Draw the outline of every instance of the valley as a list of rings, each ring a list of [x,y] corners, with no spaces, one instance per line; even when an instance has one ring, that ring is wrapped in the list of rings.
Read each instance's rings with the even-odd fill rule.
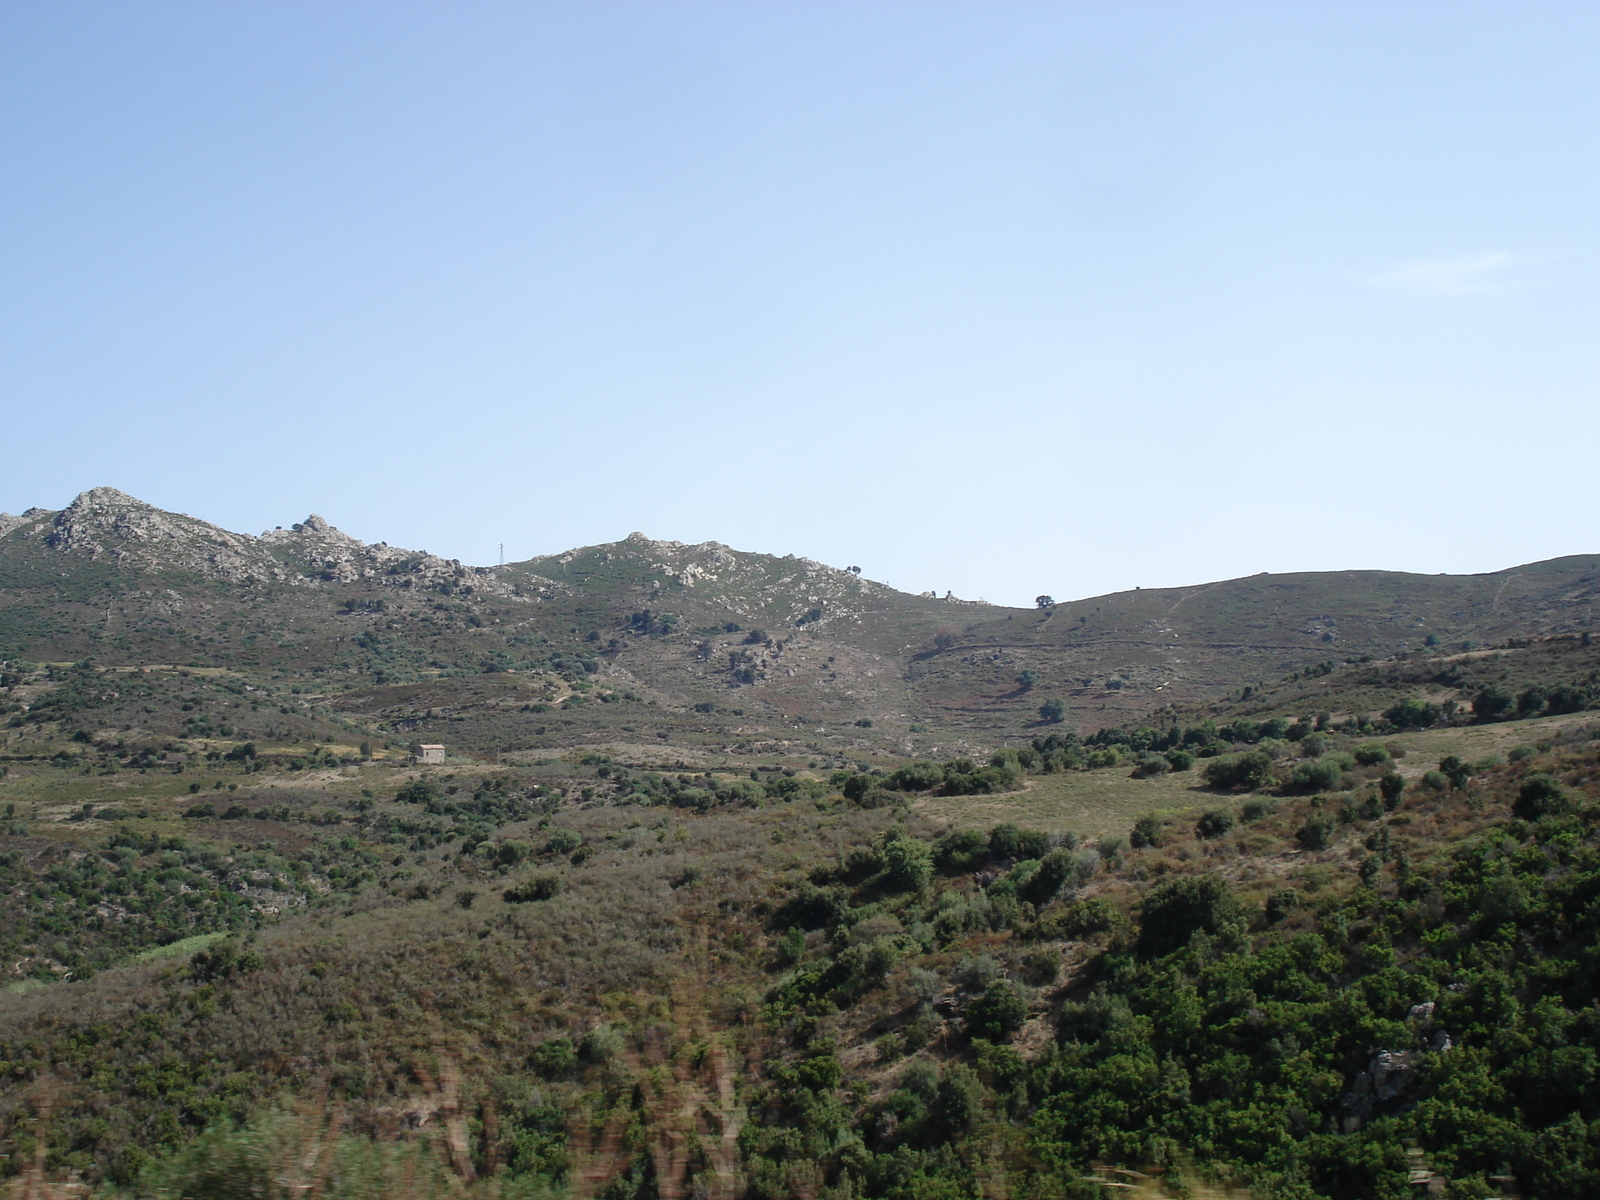
[[[0,1170],[37,1196],[564,1196],[630,1200],[891,1200],[1102,1195],[1114,1181],[1156,1195],[1576,1197],[1600,1188],[1600,994],[1593,962],[1600,874],[1600,556],[1576,556],[1473,577],[1344,572],[1267,576],[1012,609],[903,593],[817,562],[642,537],[487,569],[348,538],[318,517],[253,539],[98,488],[63,509],[0,520]]]

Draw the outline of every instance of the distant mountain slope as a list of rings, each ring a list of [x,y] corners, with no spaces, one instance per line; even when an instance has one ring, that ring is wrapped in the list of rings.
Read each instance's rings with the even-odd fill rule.
[[[780,739],[819,753],[935,753],[983,747],[1026,732],[1044,700],[1062,700],[1069,725],[1115,724],[1164,703],[1191,703],[1277,678],[1327,659],[1388,655],[1432,640],[1447,647],[1594,628],[1600,597],[1600,555],[1573,556],[1472,577],[1359,571],[1261,575],[1186,588],[1137,590],[1028,610],[912,595],[811,560],[630,537],[492,569],[347,537],[318,517],[255,538],[155,508],[110,488],[93,488],[64,509],[0,516],[0,658],[61,661],[92,657],[104,665],[169,663],[216,667],[288,682],[390,730],[500,750],[646,737],[688,746]]]

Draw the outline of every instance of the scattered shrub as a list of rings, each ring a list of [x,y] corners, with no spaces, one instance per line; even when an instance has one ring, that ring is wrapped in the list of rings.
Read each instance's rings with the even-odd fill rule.
[[[509,903],[521,903],[541,901],[551,899],[563,890],[564,884],[559,876],[548,874],[539,874],[531,877],[521,884],[506,889],[503,894],[504,900]]]
[[[1513,814],[1524,820],[1537,820],[1544,817],[1563,815],[1568,811],[1569,802],[1564,790],[1556,780],[1546,775],[1535,775],[1528,778],[1522,785],[1512,807]]]
[[[1270,892],[1265,905],[1265,918],[1269,924],[1278,924],[1293,912],[1301,908],[1302,900],[1300,893],[1295,888],[1285,888]]]
[[[1353,753],[1356,762],[1363,766],[1375,766],[1387,764],[1391,757],[1388,751],[1383,745],[1373,742],[1368,742],[1356,747]]]
[[[1442,714],[1438,705],[1416,698],[1410,698],[1391,706],[1383,712],[1384,719],[1399,728],[1417,728],[1433,726],[1439,723]]]
[[[1135,849],[1158,846],[1162,835],[1163,823],[1159,816],[1148,814],[1137,818],[1130,832],[1129,843]]]
[[[1398,806],[1402,798],[1406,784],[1405,779],[1395,771],[1389,771],[1382,776],[1379,781],[1379,787],[1384,806],[1389,811],[1394,811]]]
[[[1196,931],[1215,935],[1239,920],[1239,904],[1220,877],[1209,875],[1165,880],[1150,891],[1141,906],[1138,950],[1148,956],[1167,954],[1185,945]]]
[[[1241,819],[1247,824],[1261,819],[1272,813],[1274,806],[1270,801],[1259,799],[1253,799],[1245,802],[1241,808]]]
[[[968,1008],[966,1024],[968,1035],[994,1042],[1006,1041],[1027,1019],[1027,1003],[1014,985],[1004,979],[994,979],[988,986],[982,995],[973,1000]]]
[[[1236,757],[1222,758],[1208,764],[1202,773],[1210,786],[1229,790],[1257,790],[1268,785],[1272,779],[1272,759],[1263,751],[1255,750]]]
[[[1062,936],[1068,938],[1081,938],[1108,931],[1114,927],[1117,911],[1108,901],[1098,897],[1092,897],[1067,906],[1056,921],[1056,926]]]
[[[1334,827],[1332,818],[1322,815],[1314,815],[1305,822],[1297,832],[1296,837],[1297,842],[1304,851],[1313,852],[1326,849],[1329,844]]]

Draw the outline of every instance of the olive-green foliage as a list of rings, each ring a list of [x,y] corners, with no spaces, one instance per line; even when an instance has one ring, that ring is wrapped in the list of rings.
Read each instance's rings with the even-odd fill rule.
[[[901,891],[916,891],[926,886],[933,874],[932,851],[928,844],[918,839],[906,837],[896,837],[887,842],[883,849],[884,873],[885,881],[889,886]]]
[[[1258,790],[1269,785],[1273,778],[1271,757],[1263,751],[1255,750],[1241,755],[1218,759],[1208,764],[1204,770],[1203,775],[1210,786],[1231,790]]]
[[[1559,816],[1567,811],[1569,804],[1565,791],[1557,781],[1547,775],[1535,775],[1528,778],[1521,786],[1513,806],[1513,814],[1525,820],[1535,820],[1548,816]]]
[[[1440,722],[1442,715],[1440,707],[1434,703],[1416,698],[1409,698],[1395,704],[1384,710],[1383,717],[1393,725],[1401,729],[1432,726]]]
[[[1389,752],[1381,743],[1373,742],[1369,742],[1358,745],[1352,753],[1356,763],[1362,766],[1375,766],[1387,764],[1391,757]]]
[[[963,872],[973,870],[989,858],[989,842],[986,836],[974,830],[954,829],[941,835],[934,846],[934,863],[940,871]]]
[[[1473,774],[1473,767],[1456,755],[1449,755],[1440,760],[1439,769],[1447,778],[1452,788],[1459,790],[1466,787]]]
[[[1313,852],[1325,849],[1329,844],[1335,825],[1333,818],[1322,814],[1315,814],[1307,819],[1296,833],[1296,840],[1302,849]]]
[[[1162,836],[1163,822],[1159,816],[1148,814],[1136,819],[1129,836],[1130,845],[1135,849],[1159,845]]]
[[[426,1141],[376,1142],[357,1134],[325,1130],[320,1122],[298,1115],[268,1114],[246,1125],[219,1124],[170,1154],[148,1159],[129,1181],[138,1196],[179,1196],[202,1200],[274,1200],[308,1192],[334,1200],[368,1200],[372,1197],[450,1193],[452,1183],[436,1149]]]
[[[1079,863],[1072,852],[1064,849],[1057,849],[1048,852],[1042,859],[1038,860],[1038,866],[1018,888],[1019,895],[1037,905],[1043,905],[1055,898],[1067,884],[1078,881]]]
[[[54,978],[42,957],[82,975],[102,968],[134,951],[180,941],[195,934],[243,928],[251,921],[252,903],[240,890],[254,873],[262,873],[281,891],[301,898],[312,890],[288,863],[274,855],[251,853],[225,856],[211,849],[187,845],[186,840],[119,831],[85,854],[50,848],[29,859],[17,852],[0,853],[0,952],[34,967],[44,979]],[[118,915],[107,920],[108,906]]]
[[[1289,790],[1301,794],[1310,794],[1321,791],[1338,789],[1345,772],[1354,764],[1351,756],[1342,754],[1329,754],[1316,759],[1299,763],[1294,767],[1289,784]]]
[[[1056,921],[1056,928],[1061,936],[1068,938],[1082,938],[1109,931],[1114,927],[1118,918],[1116,909],[1103,898],[1092,897],[1069,905]]]
[[[552,899],[562,891],[564,884],[560,877],[552,874],[535,874],[522,883],[503,890],[503,898],[508,903],[525,903]]]
[[[1292,887],[1275,890],[1268,896],[1264,913],[1266,921],[1270,924],[1278,924],[1301,906],[1302,898],[1298,890]]]
[[[1148,1159],[1152,1136],[1182,1147],[1205,1144],[1281,1195],[1401,1196],[1406,1185],[1408,1139],[1464,1194],[1499,1195],[1489,1177],[1510,1170],[1525,1195],[1576,1200],[1600,1182],[1600,1149],[1585,1131],[1600,1106],[1600,1033],[1586,1019],[1599,997],[1590,954],[1600,847],[1593,823],[1555,816],[1523,835],[1495,833],[1461,850],[1436,876],[1381,897],[1364,890],[1327,917],[1321,931],[1229,951],[1167,939],[1169,954],[1115,967],[1097,997],[1062,1008],[1059,1053],[1036,1085],[1043,1097],[1032,1121],[1032,1152],[1060,1163]],[[1400,1091],[1365,1110],[1344,1099],[1376,1049],[1418,1050],[1424,1068]],[[1299,898],[1281,890],[1270,898],[1267,918],[1276,923],[1300,907]],[[1339,933],[1360,923],[1374,931],[1359,942]]]
[[[1222,879],[1216,876],[1180,878],[1166,881],[1153,888],[1141,905],[1138,949],[1143,955],[1157,955],[1170,952],[1186,943],[1195,932],[1218,934],[1238,920],[1239,906]]]
[[[996,860],[1019,859],[1040,859],[1049,849],[1049,837],[1041,832],[1022,829],[1013,824],[1006,823],[995,827],[991,832],[988,839],[990,855]]]
[[[989,983],[983,994],[972,1001],[967,1009],[967,1031],[970,1036],[996,1042],[1008,1039],[1026,1020],[1028,1011],[1027,1004],[1014,985],[1005,980],[997,979]]]

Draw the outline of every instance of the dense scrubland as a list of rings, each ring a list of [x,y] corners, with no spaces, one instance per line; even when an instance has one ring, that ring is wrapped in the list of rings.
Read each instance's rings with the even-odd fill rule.
[[[488,1193],[965,1196],[998,1187],[1042,1196],[1093,1192],[1096,1162],[1172,1179],[1224,1179],[1278,1196],[1406,1195],[1419,1174],[1463,1195],[1581,1196],[1596,1185],[1595,897],[1600,895],[1600,721],[1519,700],[1416,711],[1400,693],[1380,710],[1039,734],[987,757],[836,769],[784,761],[666,772],[591,752],[515,766],[470,760],[416,769],[393,747],[328,740],[351,731],[272,708],[288,745],[262,738],[248,755],[72,737],[73,696],[105,695],[115,674],[82,666],[14,672],[12,690],[54,686],[11,733],[5,778],[7,955],[17,981],[0,1010],[8,1164],[139,1194],[268,1194],[295,1161],[334,1192],[427,1193],[448,1178]],[[1153,804],[1117,832],[1078,830],[1062,819],[977,826],[947,819],[951,804],[1012,801],[1065,785],[1146,788]],[[172,710],[211,685],[203,676],[161,673]],[[1586,648],[1575,642],[1548,659],[1570,667]],[[217,1174],[256,1182],[218,1191]]]
[[[1547,564],[1400,600],[1390,577],[1345,575],[1319,594],[1306,578],[984,615],[950,626],[951,602],[899,594],[814,564],[633,539],[496,574],[348,539],[315,522],[254,541],[148,510],[144,538],[111,555],[121,525],[35,514],[0,529],[0,637],[11,638],[0,681],[0,1169],[33,1196],[554,1196],[867,1200],[1248,1192],[1265,1197],[1589,1197],[1600,1187],[1600,656],[1583,624],[1591,581]],[[1131,629],[1187,606],[1257,648],[1216,654],[1180,688],[1146,679],[1148,641],[1171,643],[1175,627]],[[1073,667],[1121,646],[1134,666],[1064,687]],[[414,766],[410,750],[421,740],[447,743],[445,764]],[[1404,646],[1380,645],[1384,620],[1408,631]],[[1281,609],[1309,589],[1314,620]],[[1333,596],[1368,606],[1341,619]]]

